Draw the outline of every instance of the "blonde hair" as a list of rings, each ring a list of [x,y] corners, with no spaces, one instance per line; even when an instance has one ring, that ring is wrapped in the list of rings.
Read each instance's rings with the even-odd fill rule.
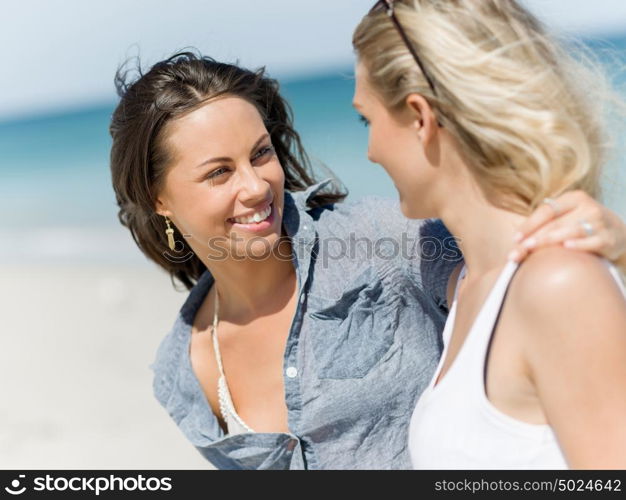
[[[358,57],[368,69],[370,83],[391,111],[402,108],[409,93],[420,93],[432,105],[441,123],[454,137],[475,178],[489,200],[497,206],[525,214],[533,210],[545,197],[558,195],[568,190],[581,189],[595,197],[599,196],[600,168],[605,159],[608,143],[603,126],[604,104],[611,100],[618,101],[598,68],[581,49],[576,52],[585,63],[576,59],[551,37],[536,18],[514,0],[409,0],[395,3],[395,13],[434,84],[435,95],[392,22],[384,12],[371,13],[361,21],[353,36],[353,44]]]

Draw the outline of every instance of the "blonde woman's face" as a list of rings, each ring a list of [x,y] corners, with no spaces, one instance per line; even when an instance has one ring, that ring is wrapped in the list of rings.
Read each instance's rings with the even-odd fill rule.
[[[411,218],[421,218],[430,216],[425,214],[425,196],[429,186],[431,172],[426,166],[424,153],[415,124],[415,117],[409,113],[405,115],[390,112],[373,89],[368,79],[368,70],[362,63],[358,63],[355,72],[355,91],[352,105],[366,119],[369,128],[368,155],[369,160],[382,166],[392,179],[399,194],[401,208],[404,215]]]
[[[284,172],[272,146],[269,134],[257,109],[246,100],[236,97],[223,97],[209,103],[167,125],[165,146],[174,158],[167,173],[165,185],[157,204],[158,212],[171,218],[181,233],[191,235],[185,240],[200,258],[230,258],[261,257],[274,248],[279,241],[281,234],[284,194]]]

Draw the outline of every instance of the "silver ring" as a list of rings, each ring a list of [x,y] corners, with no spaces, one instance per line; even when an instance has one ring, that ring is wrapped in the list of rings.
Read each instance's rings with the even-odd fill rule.
[[[561,213],[561,209],[558,203],[552,198],[545,198],[542,202],[549,205],[553,210],[556,216],[557,216]]]
[[[589,237],[593,236],[594,232],[595,232],[592,224],[590,223],[586,220],[580,220],[579,223],[583,229],[586,235]]]

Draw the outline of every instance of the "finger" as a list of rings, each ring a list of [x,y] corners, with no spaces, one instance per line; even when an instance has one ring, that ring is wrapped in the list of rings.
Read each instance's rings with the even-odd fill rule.
[[[557,218],[557,220],[566,221],[566,220],[578,222],[585,221],[592,223],[596,230],[604,229],[607,224],[605,217],[610,211],[596,200],[586,193],[582,191],[573,191],[564,194],[555,200],[559,205],[563,206],[563,214]]]
[[[517,245],[514,249],[510,251],[507,257],[507,260],[513,261],[518,263],[524,260],[525,257],[529,251],[529,250],[525,248],[520,245]]]
[[[517,245],[508,255],[507,259],[515,262],[520,263],[528,256],[531,250],[522,246],[523,245]]]
[[[560,219],[576,210],[578,217],[590,218],[602,213],[602,207],[599,203],[586,193],[580,190],[576,190],[567,192],[554,199],[552,205],[545,202],[538,206],[535,210],[518,229],[516,236],[516,241],[520,241],[531,235],[551,220]]]
[[[521,242],[521,245],[527,248],[535,250],[535,249],[556,244],[560,244],[567,240],[572,240],[586,237],[586,233],[580,223],[571,223],[565,224],[559,221],[554,221],[541,228],[538,232]]]
[[[558,214],[552,206],[546,203],[543,203],[533,211],[533,212],[519,227],[515,236],[515,241],[519,242],[535,233],[544,226],[558,217],[562,217],[566,213],[575,208],[575,205],[566,200],[565,202],[561,201],[557,201],[558,207]]]
[[[606,240],[600,235],[595,235],[590,237],[567,240],[563,243],[564,247],[575,250],[588,252],[595,253],[602,256],[606,247]]]
[[[520,263],[526,259],[531,253],[535,251],[537,247],[528,244],[526,239],[524,242],[518,244],[512,249],[508,255],[507,259]]]
[[[587,193],[581,190],[567,191],[553,200],[561,207],[563,212],[569,211],[575,208],[587,208],[594,209],[598,207],[599,203]]]
[[[605,230],[588,237],[568,239],[563,244],[568,248],[573,248],[588,251],[599,254],[608,260],[614,263],[618,263],[623,257],[623,251],[621,247],[616,241],[615,235],[610,230]]]

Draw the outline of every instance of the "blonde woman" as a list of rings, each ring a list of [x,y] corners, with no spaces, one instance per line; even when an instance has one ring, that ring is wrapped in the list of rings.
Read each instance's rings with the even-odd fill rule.
[[[369,159],[383,165],[398,189],[402,211],[408,218],[440,218],[457,240],[464,256],[464,265],[450,277],[448,300],[452,305],[444,330],[444,353],[428,387],[418,400],[410,423],[409,448],[414,468],[626,468],[626,293],[615,268],[602,258],[556,246],[536,251],[520,265],[509,259],[510,244],[527,215],[543,205],[545,213],[562,209],[552,198],[579,188],[596,197],[600,169],[605,159],[605,141],[601,111],[606,86],[563,51],[529,12],[515,0],[379,1],[356,29],[353,40],[358,58],[354,104],[370,126]],[[582,219],[568,246],[575,247],[577,238],[594,234],[593,223]]]

